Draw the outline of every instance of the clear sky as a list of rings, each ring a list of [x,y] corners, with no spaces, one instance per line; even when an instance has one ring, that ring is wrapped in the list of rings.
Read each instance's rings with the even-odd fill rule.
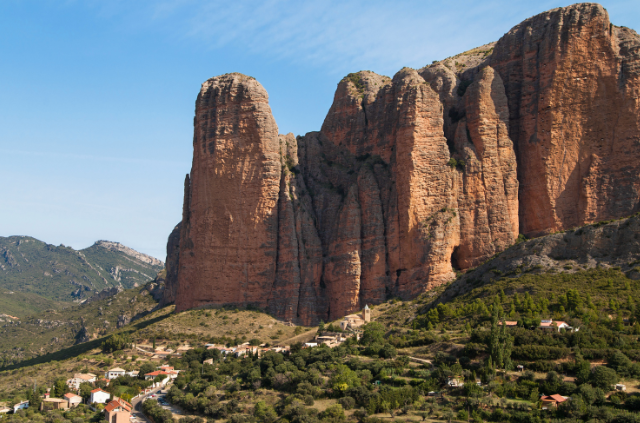
[[[460,0],[454,1],[301,0],[221,1],[189,0],[0,0],[0,236],[29,235],[49,243],[84,248],[101,238],[116,241],[164,260],[167,235],[181,218],[184,175],[190,171],[194,104],[201,83],[212,76],[237,71],[255,77],[269,91],[270,103],[281,133],[303,134],[320,128],[339,80],[347,73],[365,69],[391,76],[405,65],[416,68],[497,39],[522,20],[551,8],[572,4],[568,1]],[[640,0],[603,0],[614,24],[640,29]]]

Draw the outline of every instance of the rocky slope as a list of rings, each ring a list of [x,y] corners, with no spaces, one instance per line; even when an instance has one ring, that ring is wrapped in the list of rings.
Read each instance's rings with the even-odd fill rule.
[[[279,135],[264,88],[251,77],[230,73],[204,82],[196,103],[193,168],[186,180],[182,225],[171,236],[168,251],[166,303],[175,301],[177,311],[210,303],[263,307],[280,318],[306,324],[338,317],[393,296],[409,298],[455,278],[454,270],[471,268],[512,244],[519,234],[537,235],[636,212],[640,193],[640,136],[638,105],[640,37],[631,30],[610,25],[606,11],[597,4],[579,4],[546,12],[519,24],[498,41],[416,71],[405,67],[392,78],[365,71],[347,75],[338,85],[332,105],[320,131],[300,137]]]
[[[62,245],[58,246],[51,245],[31,237],[21,236],[0,237],[0,288],[16,296],[12,305],[0,300],[0,313],[16,313],[21,316],[47,308],[59,308],[62,302],[81,302],[106,289],[117,287],[125,289],[144,284],[153,279],[163,267],[163,262],[114,242],[99,241],[84,250],[76,250]],[[37,300],[37,296],[44,307],[30,307]],[[18,297],[26,299],[25,304],[18,304]]]
[[[538,274],[573,273],[591,269],[615,269],[624,272],[628,278],[640,281],[640,217],[638,213],[632,217],[615,221],[606,221],[564,232],[545,236],[519,243],[509,248],[493,259],[470,271],[448,286],[437,302],[446,302],[465,294],[477,287],[485,285],[502,278],[515,278],[528,274]]]
[[[125,325],[142,318],[158,306],[158,302],[154,299],[155,284],[151,283],[144,286],[123,291],[113,287],[112,295],[103,297],[97,296],[92,300],[79,304],[71,304],[63,309],[50,309],[18,319],[13,319],[0,317],[0,368],[46,354],[55,352],[73,345],[95,340],[109,334]]]

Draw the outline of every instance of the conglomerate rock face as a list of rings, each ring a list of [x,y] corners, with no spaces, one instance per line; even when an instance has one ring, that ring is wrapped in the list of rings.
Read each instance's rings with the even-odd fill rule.
[[[640,183],[640,129],[638,125],[638,84],[640,40],[634,31],[610,26],[606,11],[596,4],[583,4],[550,11],[523,22],[497,42],[464,54],[473,66],[452,65],[450,60],[417,70],[404,68],[391,78],[364,71],[348,75],[338,85],[334,101],[320,131],[301,136],[281,135],[271,114],[265,89],[251,77],[230,73],[204,82],[196,103],[193,168],[185,183],[185,198],[178,244],[168,248],[166,303],[175,301],[177,310],[210,304],[260,307],[285,320],[307,325],[334,319],[394,296],[409,298],[455,278],[455,270],[472,268],[513,244],[519,233],[544,233],[634,212],[638,207]]]
[[[522,233],[536,235],[579,226],[587,223],[631,214],[637,210],[640,193],[640,174],[638,166],[640,158],[640,37],[632,30],[612,26],[605,8],[597,4],[586,3],[552,10],[529,19],[515,27],[499,40],[488,62],[502,77],[509,102],[510,132],[518,157],[518,171],[520,183],[520,217]]]
[[[252,78],[239,74],[230,74],[208,80],[203,84],[196,103],[196,114],[193,143],[194,153],[191,175],[187,182],[180,241],[178,287],[175,301],[178,311],[209,303],[264,304],[274,282],[278,249],[278,203],[281,174],[278,129],[268,104],[268,95],[262,86]]]

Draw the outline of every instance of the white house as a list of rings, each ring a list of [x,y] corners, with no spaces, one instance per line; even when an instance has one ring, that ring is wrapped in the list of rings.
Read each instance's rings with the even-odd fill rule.
[[[91,393],[90,399],[89,403],[98,403],[103,404],[109,401],[111,394],[99,388],[98,389],[92,390]]]
[[[464,386],[464,382],[459,378],[450,376],[449,378],[448,376],[447,386],[452,387],[460,387]]]
[[[22,409],[26,409],[29,408],[29,401],[27,400],[25,401],[23,401],[14,405],[13,410],[14,408],[14,414],[18,411]]]
[[[559,332],[562,329],[568,330],[572,330],[573,332],[573,328],[563,321],[553,321],[552,319],[548,319],[546,320],[541,320],[540,326],[538,326],[542,329],[555,329]]]
[[[67,380],[66,383],[69,387],[71,389],[76,391],[79,390],[81,383],[92,383],[96,381],[96,375],[89,373],[84,374],[82,373],[76,373],[73,378]]]
[[[126,372],[124,369],[118,368],[114,368],[105,372],[105,378],[108,379],[114,379],[121,376],[125,376]]]
[[[82,403],[82,399],[83,398],[78,395],[72,393],[68,393],[63,396],[63,397],[68,403],[68,408],[72,408]]]
[[[153,372],[145,374],[145,380],[154,380],[156,377],[161,376],[168,376],[168,373],[164,371],[160,370],[158,370]]]
[[[139,371],[135,370],[134,371],[126,372],[126,375],[132,377],[137,378],[139,374]]]

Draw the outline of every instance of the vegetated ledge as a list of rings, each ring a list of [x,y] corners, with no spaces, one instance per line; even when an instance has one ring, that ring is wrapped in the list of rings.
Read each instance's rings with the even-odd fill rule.
[[[458,296],[464,295],[475,288],[491,283],[502,278],[515,278],[528,274],[555,273],[571,273],[598,268],[621,270],[632,280],[640,280],[640,245],[640,212],[629,217],[617,220],[603,221],[586,226],[517,243],[476,268],[468,271],[450,284],[438,298],[432,302],[431,306],[447,302]]]

